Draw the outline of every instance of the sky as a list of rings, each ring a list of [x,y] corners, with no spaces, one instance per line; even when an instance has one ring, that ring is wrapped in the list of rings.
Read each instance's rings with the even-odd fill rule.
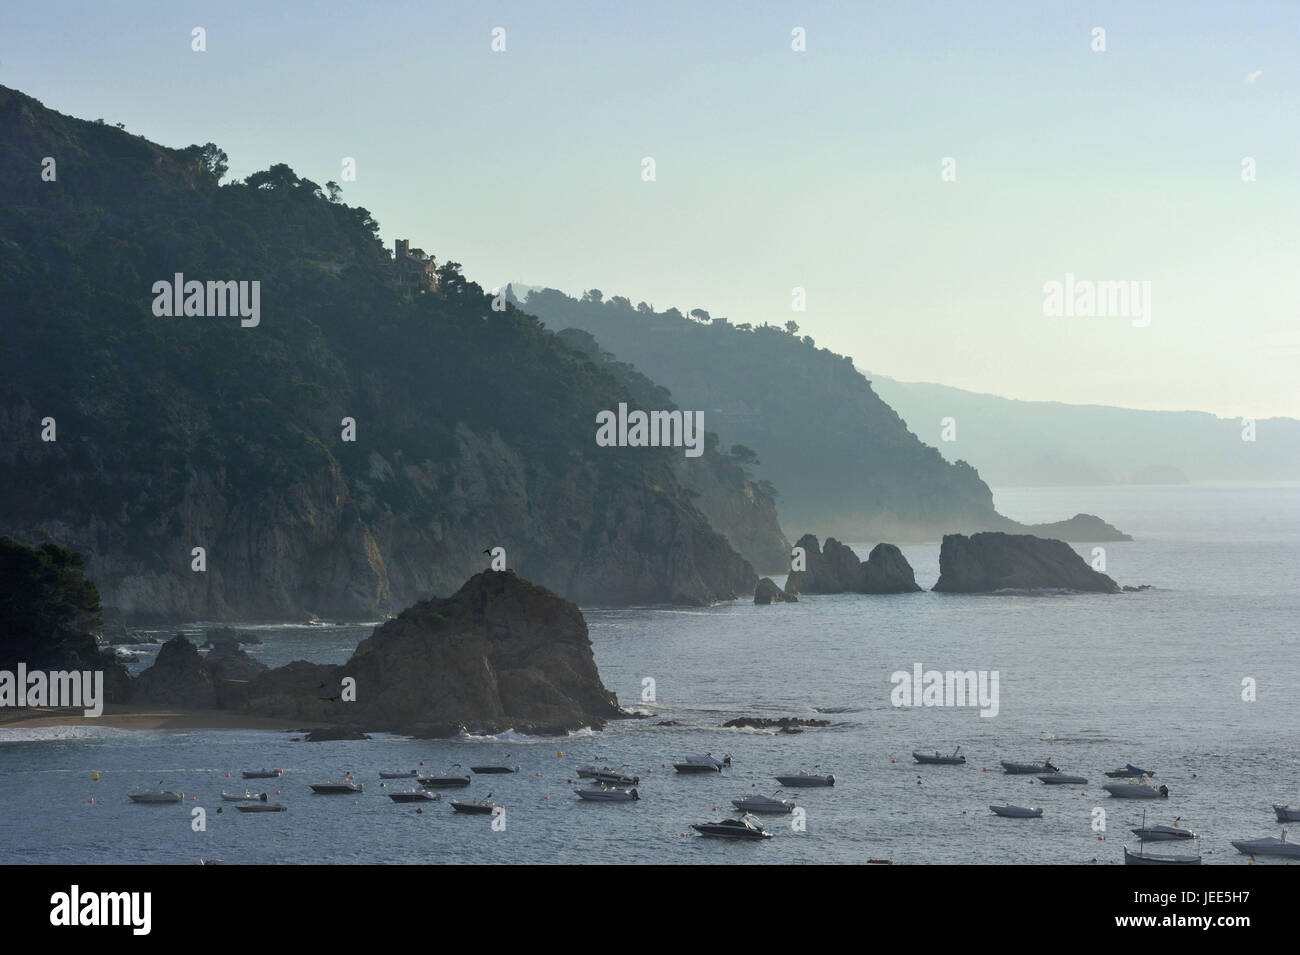
[[[1300,2],[1028,2],[756,3],[726,2],[86,3],[7,1],[0,10],[0,81],[74,117],[103,119],[171,147],[216,141],[237,179],[281,161],[315,182],[340,181],[344,201],[370,209],[388,246],[402,236],[490,289],[509,281],[579,293],[586,288],[755,324],[797,322],[802,334],[879,374],[1024,399],[1214,413],[1231,417],[1300,416],[1300,94]],[[1047,314],[1045,283],[1068,281],[1135,283],[1150,290],[1147,311],[1119,315]],[[343,159],[355,159],[356,181],[342,181]],[[205,30],[206,50],[192,50],[194,27]],[[805,289],[806,310],[792,309],[794,288]],[[493,51],[494,29],[504,29],[505,50]],[[1255,181],[1242,180],[1245,159],[1253,160]],[[792,50],[797,27],[807,49]]]

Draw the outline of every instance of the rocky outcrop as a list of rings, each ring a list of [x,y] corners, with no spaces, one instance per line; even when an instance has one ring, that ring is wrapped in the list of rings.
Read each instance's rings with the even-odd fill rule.
[[[891,594],[917,592],[921,589],[915,582],[914,572],[897,546],[882,542],[873,548],[865,562],[860,561],[852,549],[833,538],[828,538],[821,548],[815,535],[805,534],[796,544],[804,550],[805,570],[790,572],[786,587],[788,593],[834,594],[839,593]]]
[[[513,729],[525,733],[558,734],[584,727],[602,728],[608,719],[622,715],[614,695],[603,686],[595,665],[585,622],[577,606],[511,572],[485,571],[471,578],[453,597],[420,602],[379,627],[361,643],[348,663],[334,668],[297,662],[261,675],[250,687],[245,711],[340,726],[429,737],[451,736],[465,728],[481,734]],[[354,681],[356,701],[347,701],[340,689],[345,678]]]
[[[755,590],[753,602],[758,605],[768,605],[781,602],[797,602],[798,597],[780,589],[771,578],[764,577],[759,582]]]
[[[965,593],[987,593],[1005,590],[1064,590],[1105,593],[1119,593],[1121,589],[1113,579],[1096,571],[1065,542],[1028,535],[1013,535],[996,532],[982,532],[968,537],[958,534],[945,535],[940,549],[940,577],[933,589],[940,592]]]
[[[254,680],[269,669],[266,665],[252,657],[238,645],[223,642],[217,645],[208,655],[204,661],[214,681],[221,682],[241,681],[246,682]]]
[[[1132,537],[1095,515],[1080,513],[1065,521],[1020,526],[1012,529],[1026,531],[1034,536],[1076,542],[1099,542],[1132,541]]]
[[[179,634],[162,646],[153,665],[139,674],[132,687],[131,702],[136,704],[181,706],[189,708],[211,709],[216,707],[218,698],[216,685],[205,661],[194,644]]]
[[[742,717],[730,720],[722,725],[727,728],[749,728],[764,729],[775,728],[782,731],[803,727],[825,727],[830,725],[830,721],[822,719],[785,717],[776,719],[770,718]]]

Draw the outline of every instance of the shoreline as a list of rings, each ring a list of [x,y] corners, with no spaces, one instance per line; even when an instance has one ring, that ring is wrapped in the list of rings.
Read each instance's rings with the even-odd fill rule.
[[[99,717],[85,717],[79,708],[32,707],[0,709],[0,728],[44,728],[60,726],[105,726],[118,729],[139,730],[271,730],[304,732],[325,725],[316,722],[265,717],[221,710],[186,709],[166,706],[135,706],[108,703]]]

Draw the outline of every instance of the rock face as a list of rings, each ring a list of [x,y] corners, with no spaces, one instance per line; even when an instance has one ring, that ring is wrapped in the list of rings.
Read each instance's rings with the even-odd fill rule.
[[[860,562],[852,549],[833,538],[828,538],[823,549],[814,535],[806,533],[796,545],[805,549],[806,571],[791,571],[786,588],[789,593],[829,594],[850,592],[872,594],[888,594],[918,592],[922,589],[916,584],[913,570],[897,546],[882,542],[873,548],[866,562]]]
[[[1117,594],[1121,589],[1112,578],[1096,571],[1064,541],[1041,538],[1029,535],[1011,535],[998,532],[982,532],[968,537],[958,534],[944,535],[940,553],[940,577],[933,589],[940,592],[967,593],[986,593],[1009,589],[1024,590],[1044,590],[1053,589]]]
[[[1079,513],[1070,519],[1058,522],[1028,525],[1018,528],[1028,531],[1034,536],[1077,542],[1097,542],[1132,541],[1132,537],[1095,515]]]
[[[208,655],[205,662],[213,680],[219,683],[234,681],[252,681],[269,669],[266,665],[248,655],[240,646],[228,643],[220,643]]]
[[[768,605],[780,602],[797,602],[797,596],[781,590],[771,578],[764,577],[759,582],[754,593],[754,603],[758,605]]]
[[[332,667],[297,662],[261,675],[250,688],[247,711],[364,729],[430,737],[455,735],[462,728],[491,733],[512,729],[525,733],[558,734],[588,726],[600,729],[608,719],[622,715],[615,697],[603,686],[596,668],[585,622],[577,606],[511,572],[484,571],[470,579],[453,597],[420,602],[374,630],[344,666]],[[342,678],[355,679],[356,702],[339,700]]]
[[[217,704],[217,688],[206,663],[196,647],[182,635],[178,635],[163,645],[154,664],[137,677],[132,688],[131,703],[154,705],[173,705],[191,708],[214,708]]]

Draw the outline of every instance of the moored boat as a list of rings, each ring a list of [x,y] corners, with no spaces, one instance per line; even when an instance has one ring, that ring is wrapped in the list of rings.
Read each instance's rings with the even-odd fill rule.
[[[779,790],[771,796],[756,794],[739,799],[732,800],[733,806],[745,813],[758,813],[781,814],[791,813],[797,806],[792,800],[780,798]]]
[[[1049,759],[1039,763],[1019,763],[1007,761],[1000,761],[1005,774],[1022,775],[1054,774],[1059,773],[1059,769],[1053,765]]]
[[[1278,822],[1300,822],[1300,808],[1293,808],[1286,806],[1280,806],[1275,804],[1273,807]]]
[[[388,795],[391,800],[396,803],[429,802],[442,800],[440,794],[427,792],[422,789],[421,790],[394,792],[389,792]]]
[[[349,780],[329,781],[317,784],[310,784],[312,791],[318,794],[335,794],[358,793],[363,792],[362,784]]]
[[[582,799],[589,801],[622,802],[635,801],[639,800],[639,794],[637,788],[620,788],[601,785],[597,787],[575,789],[575,793]]]
[[[1069,775],[1057,772],[1055,773],[1037,776],[1043,784],[1050,785],[1063,785],[1067,784],[1078,785],[1083,785],[1088,783],[1088,779],[1084,777],[1075,775]]]
[[[1001,805],[990,805],[990,810],[998,816],[1010,818],[1042,818],[1043,810],[1037,807],[1024,807],[1007,804]]]
[[[1133,853],[1124,845],[1124,864],[1136,866],[1163,866],[1186,865],[1202,865],[1201,855],[1188,856],[1168,854],[1148,853],[1141,846],[1138,853]]]
[[[757,819],[749,814],[745,814],[739,819],[726,819],[719,822],[710,822],[702,824],[692,824],[691,828],[695,829],[702,836],[725,838],[755,840],[772,838],[772,833],[765,830]]]
[[[709,754],[688,756],[684,762],[673,764],[676,772],[686,774],[694,774],[712,772],[719,772],[731,766],[731,757],[729,753],[721,760],[714,758]]]
[[[492,795],[490,792],[485,798],[477,800],[451,800],[451,806],[455,812],[467,814],[491,814],[499,807],[492,802]]]
[[[282,770],[276,769],[274,770],[263,769],[254,771],[242,771],[242,778],[247,779],[273,778],[277,778],[282,774]]]
[[[160,788],[156,788],[128,795],[133,802],[150,804],[155,803],[175,803],[183,801],[185,795],[181,792],[164,790]]]
[[[268,803],[253,801],[254,802],[241,803],[235,807],[240,813],[281,812],[286,811],[286,807],[278,803]]]
[[[958,745],[952,754],[945,756],[936,751],[932,755],[920,753],[913,751],[912,756],[917,763],[935,765],[965,765],[966,757],[960,754],[960,749]]]
[[[1230,843],[1243,854],[1254,856],[1270,856],[1292,858],[1300,858],[1300,843],[1289,842],[1286,837],[1287,833],[1283,830],[1281,838],[1271,837],[1266,837],[1250,840],[1234,840]]]
[[[783,786],[796,787],[833,787],[836,779],[832,774],[820,775],[811,773],[801,769],[798,774],[790,775],[779,775],[775,777]]]
[[[1132,777],[1126,782],[1104,784],[1102,788],[1115,798],[1144,799],[1167,798],[1170,792],[1166,785],[1155,786],[1148,776]]]

